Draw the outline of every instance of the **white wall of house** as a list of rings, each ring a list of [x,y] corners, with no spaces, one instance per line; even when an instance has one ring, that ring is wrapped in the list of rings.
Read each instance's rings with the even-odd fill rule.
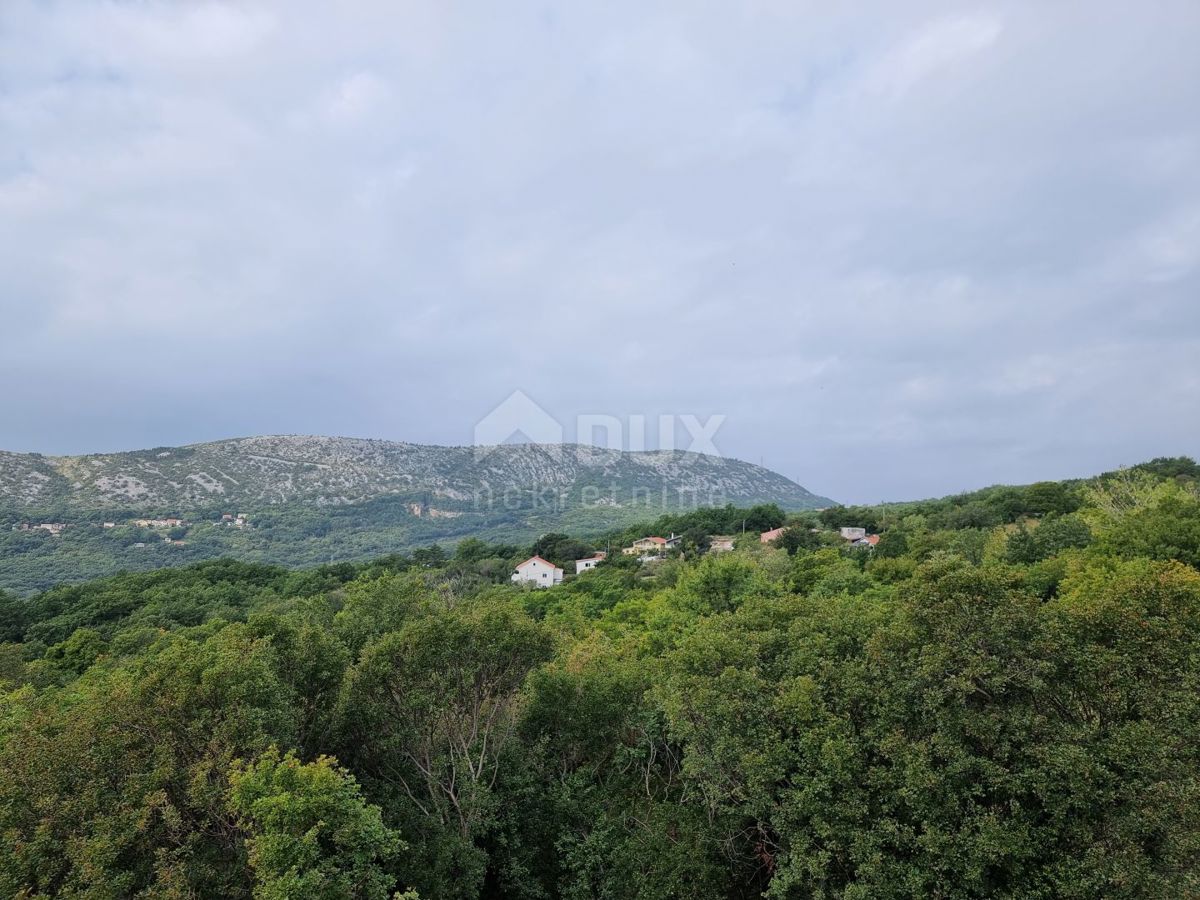
[[[576,560],[575,564],[576,568],[576,574],[595,568],[601,560],[600,558],[590,558],[586,559]]]
[[[561,583],[563,579],[563,570],[537,558],[532,558],[518,565],[511,578],[512,582],[517,583],[528,582],[540,587],[548,587],[552,585]]]

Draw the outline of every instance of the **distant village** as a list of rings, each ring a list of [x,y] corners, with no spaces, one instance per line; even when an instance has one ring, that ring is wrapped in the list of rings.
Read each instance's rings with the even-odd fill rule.
[[[637,539],[620,551],[622,555],[635,557],[643,565],[663,560],[682,549],[683,536],[676,534],[666,537],[651,535]],[[518,564],[511,575],[511,582],[547,587],[563,583],[564,569],[541,557],[535,555]],[[159,518],[139,518],[122,521],[105,521],[98,524],[104,529],[123,527],[170,530],[175,533],[163,536],[162,541],[173,546],[186,546],[177,529],[190,528],[194,523],[178,517]],[[873,550],[879,540],[879,534],[869,534],[863,527],[840,527],[837,534],[847,548]],[[12,525],[12,530],[24,532],[43,531],[57,538],[71,527],[95,527],[95,522],[77,526],[61,522],[23,522]],[[737,536],[715,534],[706,536],[707,554],[718,554],[733,551]],[[580,575],[606,562],[608,552],[598,551],[589,556],[574,561],[575,575]],[[224,513],[216,520],[204,524],[239,528],[249,527],[249,517],[243,513]],[[790,526],[782,526],[760,533],[758,539],[761,544],[774,544],[782,538]],[[131,546],[135,548],[148,547],[147,541],[136,541]],[[821,529],[811,527],[810,532],[819,533]]]
[[[145,529],[167,529],[172,530],[191,527],[194,523],[177,517],[165,517],[163,518],[138,518],[125,521],[104,521],[98,524],[101,529],[114,529],[120,527],[129,527]],[[23,522],[12,525],[12,531],[17,532],[43,531],[60,538],[66,530],[76,527],[95,527],[95,523],[85,523],[78,525],[61,522]],[[249,517],[243,513],[223,513],[219,519],[206,524],[220,525],[245,529],[249,524]],[[183,546],[187,543],[183,539],[163,536],[163,542],[176,546]],[[138,541],[131,545],[136,548],[142,548],[149,545],[143,541]]]
[[[541,557],[534,555],[516,566],[511,577],[511,582],[529,584],[538,587],[549,587],[563,582],[564,569]],[[667,539],[660,536],[647,536],[636,540],[620,551],[625,556],[636,556],[641,564],[658,562],[668,557],[672,551],[681,549],[682,535],[671,534]],[[847,548],[873,550],[879,540],[879,534],[869,534],[863,527],[841,527],[837,532]],[[707,535],[708,554],[717,554],[732,551],[735,545],[735,535]],[[590,556],[574,561],[575,574],[578,575],[595,568],[607,559],[607,552],[599,551]],[[781,538],[789,525],[759,533],[759,543],[772,545]],[[810,532],[819,533],[821,529],[811,527]]]

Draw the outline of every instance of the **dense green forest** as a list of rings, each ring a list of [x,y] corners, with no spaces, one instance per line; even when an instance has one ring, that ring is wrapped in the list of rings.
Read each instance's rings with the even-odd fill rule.
[[[295,571],[254,562],[220,560],[57,587],[28,598],[0,595],[0,895],[17,897],[498,898],[734,898],[1183,897],[1200,895],[1200,474],[1192,460],[1172,458],[1086,481],[990,489],[943,500],[787,515],[775,507],[703,509],[607,534],[544,534],[534,545],[473,538],[380,558]],[[615,552],[598,568],[544,591],[510,584],[512,565],[534,551],[557,563],[649,533],[683,534],[681,552],[646,566]],[[836,532],[845,524],[879,533],[875,548],[850,547]],[[711,534],[737,535],[734,552],[706,553]],[[760,543],[757,531],[788,525],[774,545]]]

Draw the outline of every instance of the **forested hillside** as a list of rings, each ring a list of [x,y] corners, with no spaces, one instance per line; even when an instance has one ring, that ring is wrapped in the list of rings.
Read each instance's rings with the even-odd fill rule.
[[[1196,464],[1179,458],[1079,482],[1001,488],[925,503],[789,514],[777,508],[701,510],[594,537],[553,533],[532,544],[478,541],[299,571],[231,560],[115,577],[0,601],[0,896],[386,898],[407,890],[423,898],[671,898],[1186,897],[1200,895],[1200,504]],[[560,566],[588,552],[671,530],[685,537],[665,560],[644,563],[615,551],[595,569],[544,591],[510,584],[513,564],[536,552]],[[849,525],[880,535],[873,547],[852,544],[836,530]],[[715,535],[732,535],[736,549],[715,554]],[[769,545],[758,532],[784,527]]]
[[[122,571],[145,571],[224,557],[296,567],[338,560],[361,560],[438,541],[453,542],[468,536],[501,541],[528,541],[551,529],[591,535],[665,512],[712,506],[776,503],[789,510],[815,509],[833,503],[774,472],[742,461],[680,451],[624,452],[580,445],[506,445],[490,448],[430,446],[386,441],[328,437],[266,436],[122,453],[59,457],[0,452],[0,588],[26,594],[65,582],[78,582]],[[172,521],[169,527],[142,526],[144,520]]]

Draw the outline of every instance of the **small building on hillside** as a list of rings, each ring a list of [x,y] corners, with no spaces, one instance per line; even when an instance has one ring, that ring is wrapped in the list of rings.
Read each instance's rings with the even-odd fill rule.
[[[847,541],[856,541],[866,537],[866,529],[862,527],[841,527],[839,530],[840,536]]]
[[[879,535],[875,534],[870,534],[851,542],[851,546],[856,547],[864,547],[868,549],[873,549],[879,541]]]
[[[137,519],[133,520],[132,524],[138,527],[149,528],[171,528],[183,526],[187,524],[184,520],[174,517],[168,517],[159,519]]]
[[[768,544],[778,539],[783,533],[785,529],[784,526],[760,533],[760,543]]]
[[[600,551],[590,557],[583,559],[575,560],[576,574],[595,568],[598,564],[606,559],[606,552]]]
[[[681,547],[682,537],[673,533],[665,540],[663,546],[667,549],[673,549]]]
[[[655,536],[650,536],[633,541],[631,546],[622,551],[627,555],[634,555],[648,553],[652,553],[656,554],[665,548],[667,543],[666,539]]]
[[[734,538],[730,536],[714,535],[709,537],[709,553],[717,553],[728,552],[734,550]]]
[[[562,582],[564,573],[562,568],[557,567],[548,561],[538,556],[533,556],[518,565],[511,576],[511,581],[515,583],[530,583],[540,587],[549,587]]]

